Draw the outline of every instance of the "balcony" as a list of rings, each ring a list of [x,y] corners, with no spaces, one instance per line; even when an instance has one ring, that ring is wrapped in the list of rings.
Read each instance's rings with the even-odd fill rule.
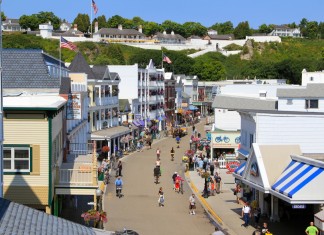
[[[118,103],[118,96],[113,96],[109,97],[105,97],[99,98],[100,97],[95,98],[95,102],[96,106],[103,106],[118,105],[119,101]]]
[[[56,181],[56,186],[63,187],[76,187],[83,186],[96,187],[98,186],[97,175],[97,160],[95,150],[94,152],[92,148],[92,144],[88,144],[84,143],[85,144],[70,144],[66,162],[62,164],[58,171],[58,177]]]

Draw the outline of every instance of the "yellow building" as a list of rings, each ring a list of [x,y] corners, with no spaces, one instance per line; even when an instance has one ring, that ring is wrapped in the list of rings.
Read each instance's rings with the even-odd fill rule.
[[[63,126],[66,100],[59,96],[53,95],[26,95],[3,97],[4,121],[3,125],[4,131],[4,155],[3,153],[4,183],[4,198],[38,209],[51,213],[54,211],[55,183],[58,177],[57,170],[61,165],[63,156]]]

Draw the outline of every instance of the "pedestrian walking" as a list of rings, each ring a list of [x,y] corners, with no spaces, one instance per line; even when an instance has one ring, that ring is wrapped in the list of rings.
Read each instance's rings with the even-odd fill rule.
[[[157,159],[158,160],[160,160],[160,157],[161,151],[158,147],[156,151]]]
[[[246,227],[249,225],[249,220],[251,216],[251,209],[247,202],[246,202],[242,209],[242,216],[244,220],[244,224],[240,225]]]
[[[238,204],[240,204],[240,201],[243,196],[243,188],[239,185],[241,184],[237,184],[236,187],[235,191],[236,193],[236,199]]]
[[[305,231],[306,234],[309,235],[318,235],[319,233],[319,229],[318,231],[317,227],[315,227],[313,222],[310,222],[310,226],[307,227]]]
[[[214,166],[213,161],[210,165],[209,170],[210,168],[210,175],[212,175],[213,177],[214,173]]]
[[[118,162],[117,168],[118,170],[118,176],[122,176],[122,163],[120,159]]]
[[[268,224],[265,222],[264,221],[262,228],[261,229],[261,233],[262,235],[266,235],[271,234],[268,228]]]
[[[164,203],[165,199],[164,194],[162,187],[160,187],[158,194],[159,197],[158,200],[159,207],[164,207]]]
[[[218,174],[217,172],[216,172],[214,177],[216,186],[216,193],[219,194],[220,192],[221,182],[221,178]]]
[[[189,214],[194,215],[195,215],[196,204],[195,200],[195,196],[193,193],[189,198]]]

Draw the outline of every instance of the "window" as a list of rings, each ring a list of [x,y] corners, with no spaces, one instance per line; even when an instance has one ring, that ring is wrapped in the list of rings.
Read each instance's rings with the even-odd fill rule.
[[[251,148],[254,141],[254,136],[255,135],[251,134],[249,136],[249,147]]]
[[[305,100],[305,108],[308,109],[318,109],[318,100],[316,99],[308,99],[310,100]]]
[[[293,104],[293,100],[291,99],[287,99],[287,105],[292,105]]]
[[[310,77],[310,81],[313,81],[315,79],[312,77]]]
[[[4,147],[4,154],[3,159],[4,167],[4,172],[30,172],[30,148],[28,147]]]

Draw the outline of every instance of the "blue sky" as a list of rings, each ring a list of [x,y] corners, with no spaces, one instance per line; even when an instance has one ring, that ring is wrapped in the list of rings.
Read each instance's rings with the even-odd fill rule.
[[[282,24],[294,22],[298,24],[303,17],[311,21],[324,22],[324,0],[273,0],[269,1],[257,0],[198,0],[163,0],[159,1],[145,0],[95,0],[99,10],[96,16],[105,15],[107,19],[114,15],[119,15],[125,18],[132,18],[139,15],[143,20],[161,23],[166,20],[171,20],[182,24],[188,21],[200,22],[204,26],[208,27],[217,22],[231,21],[235,27],[239,22],[248,21],[252,28],[257,28],[262,24]],[[7,17],[12,18],[18,18],[24,14],[29,15],[43,11],[51,11],[60,18],[72,22],[78,13],[86,13],[90,15],[91,4],[91,0],[2,0],[2,9]]]

